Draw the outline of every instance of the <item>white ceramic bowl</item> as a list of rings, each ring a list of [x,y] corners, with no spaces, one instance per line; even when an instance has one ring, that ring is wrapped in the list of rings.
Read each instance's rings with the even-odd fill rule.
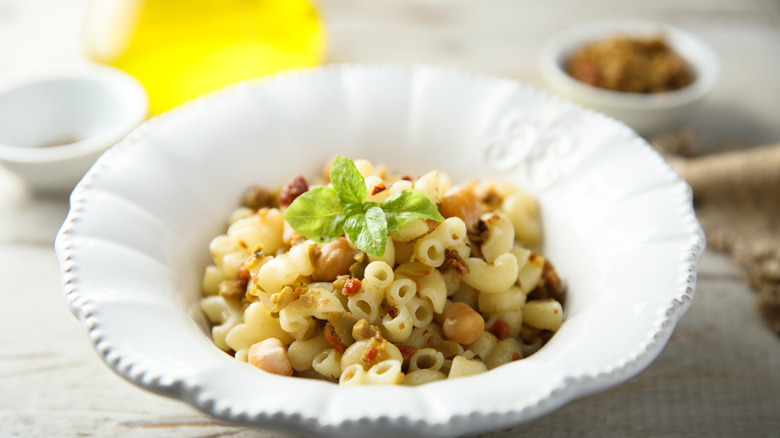
[[[141,123],[146,116],[148,104],[145,91],[134,78],[116,69],[96,64],[78,64],[65,66],[41,67],[9,73],[0,79],[0,162],[23,178],[34,190],[46,192],[70,192],[100,155]]]
[[[673,126],[678,119],[706,96],[716,86],[720,69],[718,58],[714,51],[699,38],[684,30],[662,23],[638,20],[612,20],[587,23],[566,29],[550,38],[543,46],[540,57],[540,65],[543,76],[556,92],[590,108],[604,113],[624,122],[643,135],[651,134]],[[654,37],[664,37],[668,45],[687,61],[695,76],[693,83],[681,89],[669,92],[648,94],[621,92],[603,89],[580,82],[565,72],[565,65],[575,51],[585,45],[615,36]]]
[[[71,194],[71,211],[56,240],[68,306],[83,323],[100,357],[121,376],[145,389],[182,400],[221,420],[259,427],[291,429],[305,434],[336,437],[385,436],[448,436],[512,426],[550,412],[569,401],[623,382],[655,359],[693,298],[697,265],[705,240],[693,212],[689,188],[642,139],[618,122],[512,80],[473,75],[434,67],[344,65],[292,72],[228,88],[148,121],[102,157]],[[326,382],[266,374],[221,352],[211,341],[208,328],[197,306],[202,272],[210,258],[207,246],[212,237],[223,232],[226,218],[250,183],[276,187],[298,174],[318,175],[325,160],[337,153],[366,158],[414,176],[436,167],[457,179],[496,177],[514,181],[540,198],[545,237],[543,250],[569,284],[563,328],[534,356],[479,375],[415,386],[340,387]]]

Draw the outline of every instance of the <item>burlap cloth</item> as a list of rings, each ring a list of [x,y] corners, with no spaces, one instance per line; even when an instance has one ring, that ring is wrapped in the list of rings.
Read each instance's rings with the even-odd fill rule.
[[[694,207],[706,235],[708,248],[726,252],[744,269],[748,281],[757,294],[757,309],[762,319],[772,331],[780,336],[780,145],[750,148],[732,151],[698,155],[694,154],[695,133],[687,131],[666,134],[651,140],[652,145],[663,154],[671,166],[691,185],[694,195]]]

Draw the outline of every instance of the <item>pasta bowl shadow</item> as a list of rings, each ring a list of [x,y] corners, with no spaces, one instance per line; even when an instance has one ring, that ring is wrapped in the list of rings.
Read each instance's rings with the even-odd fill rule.
[[[211,94],[145,122],[100,158],[71,194],[71,210],[56,239],[65,297],[70,310],[83,324],[99,357],[123,378],[144,389],[183,401],[219,420],[261,428],[289,430],[312,436],[451,436],[513,426],[552,412],[570,401],[619,384],[640,372],[658,355],[694,296],[697,264],[706,241],[693,212],[690,189],[641,138],[620,122],[515,81],[429,66],[369,65],[333,65],[315,69],[294,71],[236,85]],[[544,234],[541,253],[553,261],[567,285],[564,324],[548,343],[534,355],[481,374],[412,387],[388,385],[349,387],[323,381],[266,374],[220,351],[210,339],[208,325],[198,306],[210,239],[224,231],[225,219],[250,184],[277,187],[296,175],[319,175],[323,162],[336,154],[369,159],[406,174],[419,175],[436,168],[457,180],[501,178],[524,188],[539,199]]]

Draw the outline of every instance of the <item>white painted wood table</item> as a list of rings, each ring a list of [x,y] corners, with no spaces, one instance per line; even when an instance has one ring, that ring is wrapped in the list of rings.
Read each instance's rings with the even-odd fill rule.
[[[544,88],[535,61],[540,46],[546,37],[565,26],[588,20],[615,17],[641,17],[665,21],[693,31],[713,45],[723,61],[723,75],[717,89],[699,110],[688,115],[683,123],[699,132],[699,147],[703,150],[774,143],[780,140],[780,3],[770,0],[610,1],[584,2],[573,0],[548,2],[439,0],[320,0],[330,37],[329,61],[402,62],[433,63],[514,77]],[[130,385],[112,373],[95,355],[81,325],[68,313],[60,288],[59,269],[52,245],[55,234],[67,213],[68,199],[31,195],[16,177],[0,167],[0,436],[184,436],[287,437],[290,433],[258,431],[218,423],[180,402],[156,396]],[[662,353],[642,374],[615,388],[571,403],[546,417],[510,430],[487,433],[485,437],[534,436],[706,436],[711,437],[780,436],[780,339],[767,331],[754,313],[754,294],[744,283],[742,273],[725,256],[707,251],[701,262],[695,301]],[[77,35],[86,0],[0,0],[0,73],[45,60],[66,61],[83,58]]]

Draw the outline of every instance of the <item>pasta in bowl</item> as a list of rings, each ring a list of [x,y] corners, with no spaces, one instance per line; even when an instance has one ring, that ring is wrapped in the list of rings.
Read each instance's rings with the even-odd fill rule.
[[[642,139],[620,123],[511,80],[480,76],[434,67],[343,65],[291,72],[231,87],[149,120],[100,158],[71,195],[71,210],[56,240],[66,299],[73,314],[82,321],[99,356],[121,376],[142,388],[181,400],[220,420],[264,428],[285,429],[317,436],[448,436],[509,427],[551,412],[569,401],[618,384],[638,373],[656,357],[693,298],[697,263],[705,242],[692,208],[689,188]],[[566,282],[563,323],[543,347],[533,354],[480,373],[416,385],[339,385],[318,379],[295,378],[262,371],[225,353],[212,335],[212,325],[201,310],[204,297],[202,292],[207,265],[216,265],[209,245],[225,228],[242,192],[252,185],[273,189],[296,175],[315,176],[335,154],[368,160],[417,179],[435,168],[456,182],[501,180],[523,190],[537,201],[540,239],[534,251],[553,264]],[[253,209],[230,218],[236,236],[255,233],[237,224],[260,219]],[[325,287],[307,289],[315,299],[326,297],[336,280],[315,280]],[[425,368],[435,367],[439,357],[434,353],[417,363]],[[266,220],[281,224],[287,213],[269,211]],[[288,352],[294,338],[275,333]],[[290,249],[323,245],[307,238]],[[359,211],[377,221],[375,204]],[[370,234],[347,241],[381,242]],[[245,333],[247,350],[258,341]],[[237,270],[244,258],[229,259]],[[477,347],[467,349],[486,361]]]
[[[417,178],[392,174],[366,160],[353,161],[337,156],[327,175],[331,186],[310,188],[305,178],[297,176],[275,194],[255,186],[244,197],[244,204],[230,214],[228,231],[210,242],[213,263],[205,269],[200,306],[211,323],[213,340],[220,348],[266,372],[331,380],[346,385],[375,384],[419,384],[480,373],[536,353],[561,325],[563,318],[563,290],[561,280],[551,263],[532,250],[542,241],[536,199],[508,183],[489,181],[452,186],[449,175],[433,170]],[[378,208],[377,240],[361,239],[373,225],[367,207]],[[360,205],[335,202],[333,209],[318,208],[329,195],[333,199],[360,201]],[[348,224],[358,219],[368,222],[353,229]],[[346,217],[351,205],[359,205],[352,217]]]

